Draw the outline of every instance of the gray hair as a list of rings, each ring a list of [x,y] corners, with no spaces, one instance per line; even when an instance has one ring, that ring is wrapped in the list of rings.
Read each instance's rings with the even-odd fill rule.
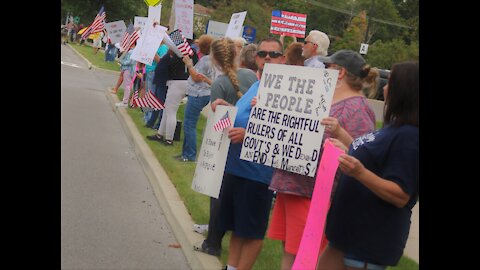
[[[308,37],[309,35],[311,41],[318,45],[317,48],[316,53],[319,55],[323,56],[327,56],[330,43],[329,37],[323,32],[322,32],[318,30],[310,30]]]

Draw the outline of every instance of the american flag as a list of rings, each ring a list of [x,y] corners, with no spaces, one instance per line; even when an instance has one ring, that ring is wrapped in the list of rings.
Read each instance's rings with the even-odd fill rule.
[[[184,56],[192,56],[194,52],[193,51],[188,43],[186,38],[182,35],[180,30],[178,29],[173,31],[169,34],[169,35],[171,39],[173,42]]]
[[[225,115],[221,118],[218,121],[213,127],[216,132],[220,131],[228,127],[232,126],[232,123],[228,115],[228,110]]]
[[[84,31],[81,37],[82,41],[83,40],[87,39],[90,34],[92,34],[103,31],[105,27],[105,22],[106,14],[104,10],[104,7],[102,6],[91,25]]]
[[[139,98],[138,93],[140,91],[136,90],[134,94],[132,103],[132,107],[136,107],[151,108],[154,110],[160,110],[165,108],[164,104],[153,94],[151,90],[147,91],[147,93],[141,98]]]
[[[306,19],[307,15],[305,14],[289,12],[287,11],[273,10],[272,13],[270,33],[275,34],[298,37],[303,38],[305,37],[306,25]]]
[[[134,26],[133,24],[130,24],[126,30],[126,31],[120,44],[120,52],[127,51],[131,48],[130,47],[136,42],[140,35],[140,29],[139,29],[135,31]]]

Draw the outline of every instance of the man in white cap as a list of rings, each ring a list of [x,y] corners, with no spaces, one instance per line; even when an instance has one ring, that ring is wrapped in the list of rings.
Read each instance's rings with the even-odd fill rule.
[[[304,66],[322,68],[326,66],[317,58],[320,56],[327,56],[328,50],[330,43],[328,36],[324,33],[317,30],[313,30],[308,33],[310,34],[304,39],[304,45],[302,51],[302,56],[305,57]]]

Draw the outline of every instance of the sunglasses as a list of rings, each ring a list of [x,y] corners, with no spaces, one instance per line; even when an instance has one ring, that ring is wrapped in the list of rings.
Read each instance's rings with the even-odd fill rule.
[[[271,57],[269,58],[277,58],[283,55],[281,52],[275,51],[258,51],[257,53],[257,57],[258,56],[262,58],[264,58],[268,55],[267,54]]]
[[[304,45],[308,44],[309,43],[314,44],[312,45],[316,45],[316,43],[309,41],[304,41]]]

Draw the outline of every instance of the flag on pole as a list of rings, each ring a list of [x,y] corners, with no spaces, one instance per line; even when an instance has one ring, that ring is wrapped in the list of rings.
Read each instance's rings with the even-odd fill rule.
[[[97,33],[103,31],[103,30],[105,27],[105,22],[106,14],[103,6],[102,6],[91,25],[84,31],[81,37],[82,40],[85,40],[91,34]]]
[[[133,98],[132,107],[136,107],[151,108],[154,110],[160,110],[165,108],[164,104],[153,94],[151,90],[150,90],[141,98],[139,98],[138,93],[140,91],[135,91]]]
[[[126,31],[120,43],[120,50],[121,52],[126,51],[128,51],[130,48],[137,40],[140,36],[140,29],[137,29],[135,32],[134,26],[131,22]]]
[[[169,34],[169,35],[171,39],[175,45],[180,51],[184,56],[191,56],[193,55],[193,51],[190,46],[185,37],[181,34],[181,30],[177,29],[173,31]]]
[[[232,123],[230,119],[227,111],[225,115],[221,118],[218,121],[213,127],[216,132],[221,131],[227,127],[233,126],[232,125]]]

